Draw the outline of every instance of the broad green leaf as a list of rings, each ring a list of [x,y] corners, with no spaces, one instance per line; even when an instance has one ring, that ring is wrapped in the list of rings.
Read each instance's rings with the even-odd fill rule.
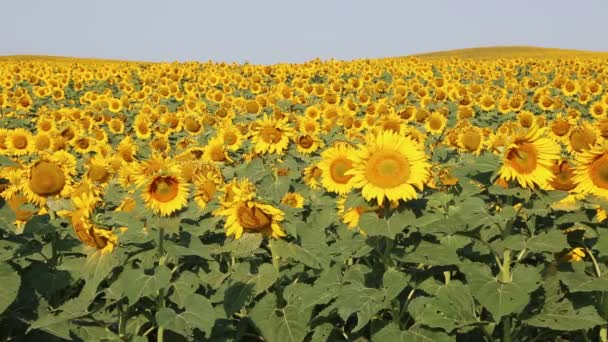
[[[416,319],[416,322],[433,328],[439,328],[444,330],[449,333],[457,329],[481,323],[474,310],[475,304],[468,287],[452,281],[449,286],[445,286],[439,289],[434,297],[418,297],[412,300],[408,308],[409,313]]]
[[[376,333],[372,335],[371,341],[376,342],[382,342],[386,341],[397,342],[448,342],[455,341],[455,337],[446,334],[439,330],[432,330],[420,325],[415,325],[406,330],[400,330],[398,326],[393,323],[389,323],[389,324]]]
[[[273,342],[299,342],[304,340],[306,333],[308,318],[304,316],[297,306],[288,302],[286,306],[280,309],[276,308],[277,298],[273,293],[268,293],[256,304],[250,312],[250,317],[266,341]]]
[[[396,235],[400,233],[415,219],[415,215],[409,211],[405,211],[400,213],[396,213],[387,219],[380,218],[374,213],[362,214],[359,221],[359,227],[369,236],[384,236],[394,240]]]
[[[312,268],[319,269],[323,268],[321,266],[324,262],[324,260],[318,257],[317,254],[310,250],[292,243],[289,243],[282,240],[270,241],[272,251],[281,259],[292,259],[303,264]]]
[[[199,280],[198,276],[191,272],[185,270],[180,276],[177,280],[172,283],[173,291],[171,297],[171,301],[175,303],[180,309],[187,305],[187,301],[190,296],[195,292],[199,285]]]
[[[163,308],[159,309],[155,316],[158,325],[165,328],[188,336],[192,335],[192,330],[197,328],[204,332],[210,336],[215,320],[214,310],[210,302],[205,297],[196,294],[192,294],[187,301],[186,307],[184,312],[178,314],[170,308]]]
[[[492,315],[495,321],[498,322],[502,316],[519,312],[530,302],[530,293],[540,286],[540,275],[537,270],[532,267],[518,265],[512,271],[512,278],[511,282],[503,283],[493,276],[490,269],[487,265],[478,263],[468,263],[459,265],[460,270],[466,275],[467,281],[474,296]]]
[[[567,235],[560,230],[552,230],[548,232],[544,232],[534,236],[527,240],[526,245],[531,251],[540,252],[553,252],[551,253],[559,252],[569,247],[567,240]]]
[[[21,279],[18,273],[9,265],[5,263],[0,263],[0,284],[2,284],[0,287],[0,314],[5,311],[8,307],[15,299],[18,293],[21,282]]]
[[[234,282],[229,285],[224,294],[224,299],[223,306],[227,317],[231,317],[235,313],[245,306],[254,297],[255,293],[255,283],[251,282],[246,283],[238,281],[240,282]]]
[[[339,292],[336,301],[336,305],[338,309],[338,313],[345,322],[353,313],[357,313],[357,324],[353,331],[355,332],[363,328],[378,311],[383,308],[384,295],[382,291],[374,288],[368,288],[364,287],[360,284],[353,284],[342,287]]]
[[[393,269],[388,269],[383,276],[383,286],[386,292],[385,297],[386,300],[389,301],[393,299],[399,295],[409,284],[411,277],[409,274]]]
[[[565,299],[558,303],[552,303],[546,304],[543,308],[542,312],[523,322],[529,325],[547,328],[555,330],[566,331],[587,330],[607,323],[601,317],[593,306],[586,306],[579,308],[575,308],[573,304],[569,300]]]
[[[396,256],[400,261],[412,263],[421,263],[427,265],[438,266],[451,265],[459,263],[459,258],[456,252],[456,250],[440,244],[436,244],[423,241],[411,250],[406,250],[402,256]]]
[[[121,282],[120,283],[125,295],[129,300],[129,304],[133,305],[142,297],[148,296],[155,299],[160,289],[168,287],[171,276],[170,271],[165,267],[159,266],[153,275],[147,275],[140,269],[125,269],[117,282]]]

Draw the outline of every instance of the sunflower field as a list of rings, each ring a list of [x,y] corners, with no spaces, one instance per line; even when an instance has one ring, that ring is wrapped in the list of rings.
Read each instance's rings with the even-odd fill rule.
[[[67,59],[2,59],[0,65],[0,339],[18,341],[441,341],[608,341],[608,61],[604,56],[550,55],[543,57],[466,58],[450,57],[412,57],[355,61],[315,60],[300,64],[148,63]]]

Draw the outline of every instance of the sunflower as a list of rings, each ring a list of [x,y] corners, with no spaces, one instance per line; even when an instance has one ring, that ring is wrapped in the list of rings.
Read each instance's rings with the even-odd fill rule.
[[[532,112],[523,110],[525,111],[518,112],[517,117],[518,125],[523,128],[530,128],[535,122],[535,116]]]
[[[215,195],[218,191],[223,182],[220,175],[216,175],[209,171],[207,174],[200,175],[195,178],[193,183],[195,188],[194,193],[194,200],[200,208],[204,209],[209,201],[211,201]]]
[[[114,233],[110,230],[99,227],[90,221],[90,216],[96,204],[99,199],[86,193],[72,199],[76,209],[66,215],[70,217],[74,231],[83,244],[101,251],[102,254],[111,253],[117,244],[118,239]]]
[[[18,128],[11,130],[7,133],[6,142],[7,150],[9,154],[16,155],[24,155],[28,154],[32,152],[34,147],[34,137],[32,133],[22,128]]]
[[[125,125],[123,121],[121,119],[117,118],[112,118],[108,124],[108,128],[109,128],[111,133],[116,134],[123,134],[125,130]]]
[[[324,147],[325,145],[324,141],[317,136],[319,135],[312,135],[304,134],[299,136],[295,139],[296,145],[296,149],[299,153],[304,154],[309,154],[313,153],[319,149]]]
[[[88,153],[96,150],[96,143],[95,145],[96,140],[89,137],[85,135],[80,135],[82,136],[77,137],[73,140],[72,140],[70,144],[77,153],[82,154],[86,154]]]
[[[232,162],[232,160],[228,154],[226,150],[224,142],[221,136],[219,137],[215,137],[209,140],[206,145],[204,149],[203,159],[207,161],[214,162]]]
[[[196,116],[191,114],[186,116],[182,118],[182,122],[183,126],[190,136],[191,135],[196,135],[200,134],[203,130],[203,126],[200,120]]]
[[[568,143],[569,134],[571,130],[576,124],[576,120],[563,115],[562,113],[558,113],[554,120],[548,125],[549,129],[549,137],[556,141],[564,145]]]
[[[543,136],[544,130],[533,126],[531,129],[514,132],[515,134],[507,143],[503,155],[503,164],[499,172],[500,177],[508,181],[515,179],[523,188],[532,188],[536,185],[543,189],[549,189],[549,181],[553,180],[554,176],[550,169],[555,160],[559,159],[560,153],[560,148],[558,144],[552,140]]]
[[[238,128],[231,124],[227,123],[227,124],[222,125],[220,129],[218,130],[217,135],[223,139],[224,144],[229,150],[234,151],[238,150],[241,146],[243,142],[244,138]]]
[[[85,175],[86,179],[99,184],[107,184],[112,177],[113,171],[109,166],[108,160],[106,158],[96,155],[88,160],[86,164],[87,168]]]
[[[15,215],[15,223],[17,231],[18,232],[22,231],[26,223],[32,216],[36,214],[36,211],[26,209],[22,206],[29,204],[26,196],[18,194],[6,200],[6,202]]]
[[[428,157],[420,146],[410,139],[390,132],[386,131],[374,137],[369,137],[367,143],[353,154],[353,168],[345,173],[353,177],[351,183],[355,188],[361,188],[363,197],[368,201],[375,198],[381,206],[385,197],[390,201],[409,200],[418,197],[416,189],[422,190],[430,175],[430,165],[428,161]]]
[[[306,185],[312,189],[317,190],[321,181],[322,171],[315,163],[304,168],[303,175],[303,179]]]
[[[25,170],[24,178],[21,184],[21,189],[27,198],[29,202],[41,206],[45,204],[47,198],[66,197],[70,194],[73,182],[73,177],[76,173],[76,159],[70,154],[63,151],[58,151],[51,154],[47,154],[42,156]]]
[[[142,140],[146,140],[150,138],[152,134],[152,129],[151,129],[149,121],[143,116],[139,116],[134,120],[133,124],[133,128],[135,132],[137,138]]]
[[[581,193],[588,193],[605,198],[608,198],[608,144],[605,143],[601,145],[597,145],[592,148],[576,155],[576,161],[574,181],[578,183],[578,185],[574,191]]]
[[[447,120],[445,116],[439,112],[432,112],[430,116],[426,119],[425,128],[427,132],[434,135],[438,135],[442,134],[446,126]]]
[[[34,148],[37,152],[49,151],[51,150],[53,138],[51,134],[46,132],[39,132],[34,138],[33,144]]]
[[[135,158],[138,147],[137,146],[130,135],[129,135],[122,139],[116,148],[116,153],[123,161],[127,163],[131,163],[135,161]]]
[[[293,130],[288,124],[289,120],[287,117],[280,119],[271,118],[266,115],[264,115],[263,119],[256,121],[257,127],[253,133],[252,142],[254,145],[254,152],[261,154],[268,153],[279,154],[283,154],[288,147],[290,137],[292,136]]]
[[[235,239],[239,239],[245,231],[255,232],[259,232],[267,236],[278,238],[287,236],[279,223],[284,220],[284,213],[280,210],[270,205],[260,203],[252,201],[240,201],[218,211],[218,215],[226,217],[225,228],[227,237],[234,236]]]
[[[223,194],[220,198],[220,201],[223,207],[229,207],[238,202],[244,202],[253,200],[256,194],[256,189],[254,184],[250,180],[246,178],[240,179],[235,178],[221,188]]]
[[[593,147],[598,141],[598,135],[595,128],[588,122],[582,122],[579,126],[572,128],[568,137],[568,143],[566,147],[569,153],[574,154],[580,153]]]
[[[590,106],[589,111],[592,116],[597,119],[605,118],[608,111],[608,105],[607,105],[601,101],[596,101]]]
[[[132,176],[136,179],[135,184],[139,187],[141,187],[148,183],[150,178],[161,175],[168,174],[181,174],[181,168],[179,163],[160,154],[156,153],[153,153],[148,159],[132,164],[131,170]]]
[[[287,206],[294,208],[303,208],[304,204],[304,197],[300,194],[296,192],[289,192],[285,194],[281,200],[281,203]]]
[[[463,152],[468,152],[474,155],[479,155],[483,149],[485,145],[485,141],[482,129],[475,126],[468,125],[461,129],[458,135],[458,145],[459,149]]]
[[[143,186],[142,197],[146,206],[159,216],[168,216],[186,206],[188,201],[189,187],[187,183],[177,174],[170,174],[158,175],[152,177],[148,177]]]
[[[345,143],[339,143],[332,147],[327,149],[321,153],[322,160],[316,165],[321,172],[321,183],[326,189],[328,191],[337,193],[341,195],[347,194],[352,188],[352,182],[349,181],[353,178],[353,175],[348,175],[347,171],[351,170],[353,166],[353,162],[352,157],[354,150],[351,146]]]
[[[556,190],[567,191],[571,191],[576,187],[576,183],[573,179],[574,175],[574,167],[566,160],[556,160],[550,168],[555,177],[549,183],[552,188]]]

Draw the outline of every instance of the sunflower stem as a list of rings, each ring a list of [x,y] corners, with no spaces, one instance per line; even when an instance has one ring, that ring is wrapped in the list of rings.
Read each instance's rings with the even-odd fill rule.
[[[164,254],[164,228],[159,228],[158,247],[159,258],[160,256],[161,258],[161,263],[162,261],[162,257]]]
[[[274,247],[272,241],[269,241],[268,245],[271,253],[271,257],[273,266],[278,272],[279,270],[279,259],[277,255],[276,254],[276,250],[275,252]]]
[[[159,293],[157,305],[157,310],[163,309],[164,305],[164,288],[159,290]],[[159,326],[157,332],[157,342],[163,342],[164,334],[164,328],[165,327]]]
[[[126,311],[125,313],[123,302],[120,302],[118,307],[119,309],[119,326],[118,330],[119,334],[119,337],[124,338],[126,335],[126,326],[128,317],[127,316]]]
[[[506,316],[502,318],[503,322],[503,338],[502,342],[511,342],[511,318],[510,316]]]
[[[511,282],[510,266],[511,260],[511,252],[509,249],[505,249],[503,253],[503,261],[501,269],[501,280],[503,283],[507,283]]]

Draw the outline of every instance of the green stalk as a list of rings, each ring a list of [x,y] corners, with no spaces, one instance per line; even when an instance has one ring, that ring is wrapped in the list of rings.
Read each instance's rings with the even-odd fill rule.
[[[164,228],[159,228],[158,247],[158,252],[160,257],[162,257],[164,254],[165,253],[164,248]]]
[[[278,272],[279,270],[279,257],[277,256],[275,251],[273,245],[272,241],[269,241],[268,245],[271,253],[271,257],[273,266]]]
[[[511,260],[511,252],[509,249],[505,249],[503,253],[503,262],[501,270],[501,280],[503,283],[507,283],[511,282],[510,266]]]
[[[510,316],[506,316],[502,318],[503,324],[503,341],[501,342],[511,342],[511,318]]]
[[[120,302],[119,307],[119,326],[118,331],[119,333],[119,337],[124,338],[126,335],[126,328],[127,320],[128,318],[126,313],[124,310],[124,306],[122,302]]]
[[[159,292],[158,302],[157,305],[158,309],[160,309],[164,307],[164,289],[160,289]],[[164,327],[160,326],[158,327],[157,336],[157,342],[163,342],[164,334]]]
[[[602,292],[601,295],[600,313],[605,320],[608,316],[608,296],[607,292]],[[587,255],[591,258],[597,278],[601,278],[601,269],[597,260],[590,249],[585,246],[585,251]],[[599,336],[599,340],[602,342],[608,342],[608,326],[604,325],[600,327]]]

